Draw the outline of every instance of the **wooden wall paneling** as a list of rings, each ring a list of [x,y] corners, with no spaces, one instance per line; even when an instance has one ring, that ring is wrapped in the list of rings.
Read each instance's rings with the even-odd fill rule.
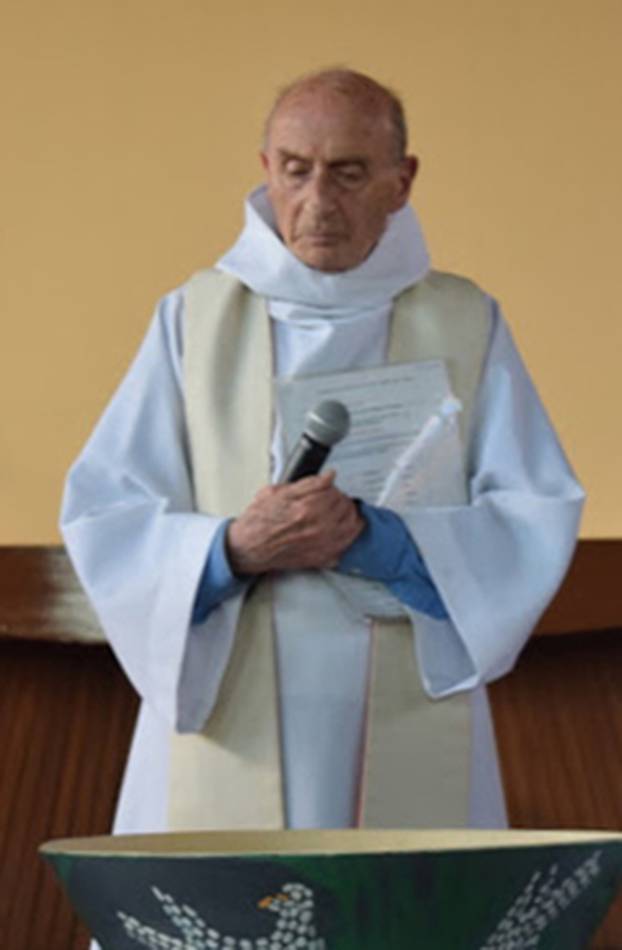
[[[536,638],[531,641],[512,673],[491,685],[490,694],[511,826],[519,828],[546,829],[560,828],[622,830],[622,632],[616,631]],[[614,906],[593,945],[600,950],[620,950],[622,946],[622,896]]]
[[[101,633],[62,548],[0,548],[0,725],[2,729],[0,799],[0,946],[9,950],[84,950],[87,939],[49,869],[36,855],[37,845],[48,838],[108,832],[137,707],[137,699],[107,647],[91,644]],[[566,581],[539,625],[536,633],[577,635],[533,637],[514,672],[491,687],[491,697],[512,826],[536,828],[622,828],[622,677],[622,599],[617,595],[622,566],[622,541],[581,541]],[[602,950],[622,950],[622,908],[618,902],[594,946]],[[83,640],[81,645],[57,642]]]
[[[0,722],[3,737],[2,778],[0,785],[0,845],[3,857],[0,869],[0,946],[9,950],[84,950],[88,943],[87,931],[76,918],[51,869],[37,856],[38,845],[51,838],[108,832],[137,709],[137,699],[107,647],[0,640]]]
[[[104,638],[96,617],[86,598],[66,552],[61,546],[0,546],[0,635],[33,639],[82,640],[89,642],[102,642]]]
[[[35,639],[82,640],[86,642],[103,642],[103,636],[96,617],[86,598],[64,549],[59,546],[0,546],[0,635],[25,637]],[[619,579],[622,575],[622,540],[614,539],[596,540],[580,540],[568,573],[559,591],[537,626],[535,633],[539,635],[622,628],[622,602]]]
[[[579,541],[571,565],[558,593],[546,611],[536,629],[536,634],[547,634],[581,632],[622,628],[622,588],[620,582],[622,575],[622,539],[588,539]]]

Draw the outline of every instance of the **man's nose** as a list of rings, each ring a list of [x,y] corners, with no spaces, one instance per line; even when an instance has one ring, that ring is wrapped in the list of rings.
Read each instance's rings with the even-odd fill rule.
[[[315,170],[309,177],[307,184],[307,198],[313,205],[324,209],[333,207],[336,201],[337,193],[336,185],[328,170],[319,168]]]

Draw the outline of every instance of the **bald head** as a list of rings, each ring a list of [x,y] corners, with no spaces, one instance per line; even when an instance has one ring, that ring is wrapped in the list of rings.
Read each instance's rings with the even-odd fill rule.
[[[309,74],[298,79],[281,90],[277,97],[266,121],[264,137],[264,148],[268,144],[274,119],[283,109],[308,102],[312,99],[330,103],[346,102],[365,116],[380,130],[386,131],[388,144],[395,162],[404,159],[407,147],[407,128],[402,102],[394,92],[365,74],[346,69],[330,69]]]

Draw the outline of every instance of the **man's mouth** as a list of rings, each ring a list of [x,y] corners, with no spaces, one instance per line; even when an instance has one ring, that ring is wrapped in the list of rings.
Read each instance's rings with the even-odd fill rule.
[[[343,240],[344,234],[333,232],[309,232],[302,235],[302,239],[308,242],[316,244],[332,244],[337,242]]]

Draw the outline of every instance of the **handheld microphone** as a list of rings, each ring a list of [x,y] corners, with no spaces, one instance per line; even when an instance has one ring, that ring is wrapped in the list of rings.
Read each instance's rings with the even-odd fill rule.
[[[350,424],[350,416],[346,407],[338,401],[324,400],[307,413],[304,428],[292,452],[287,460],[284,471],[280,479],[281,484],[293,482],[310,475],[317,474],[327,457],[333,445],[340,441],[348,432]]]

